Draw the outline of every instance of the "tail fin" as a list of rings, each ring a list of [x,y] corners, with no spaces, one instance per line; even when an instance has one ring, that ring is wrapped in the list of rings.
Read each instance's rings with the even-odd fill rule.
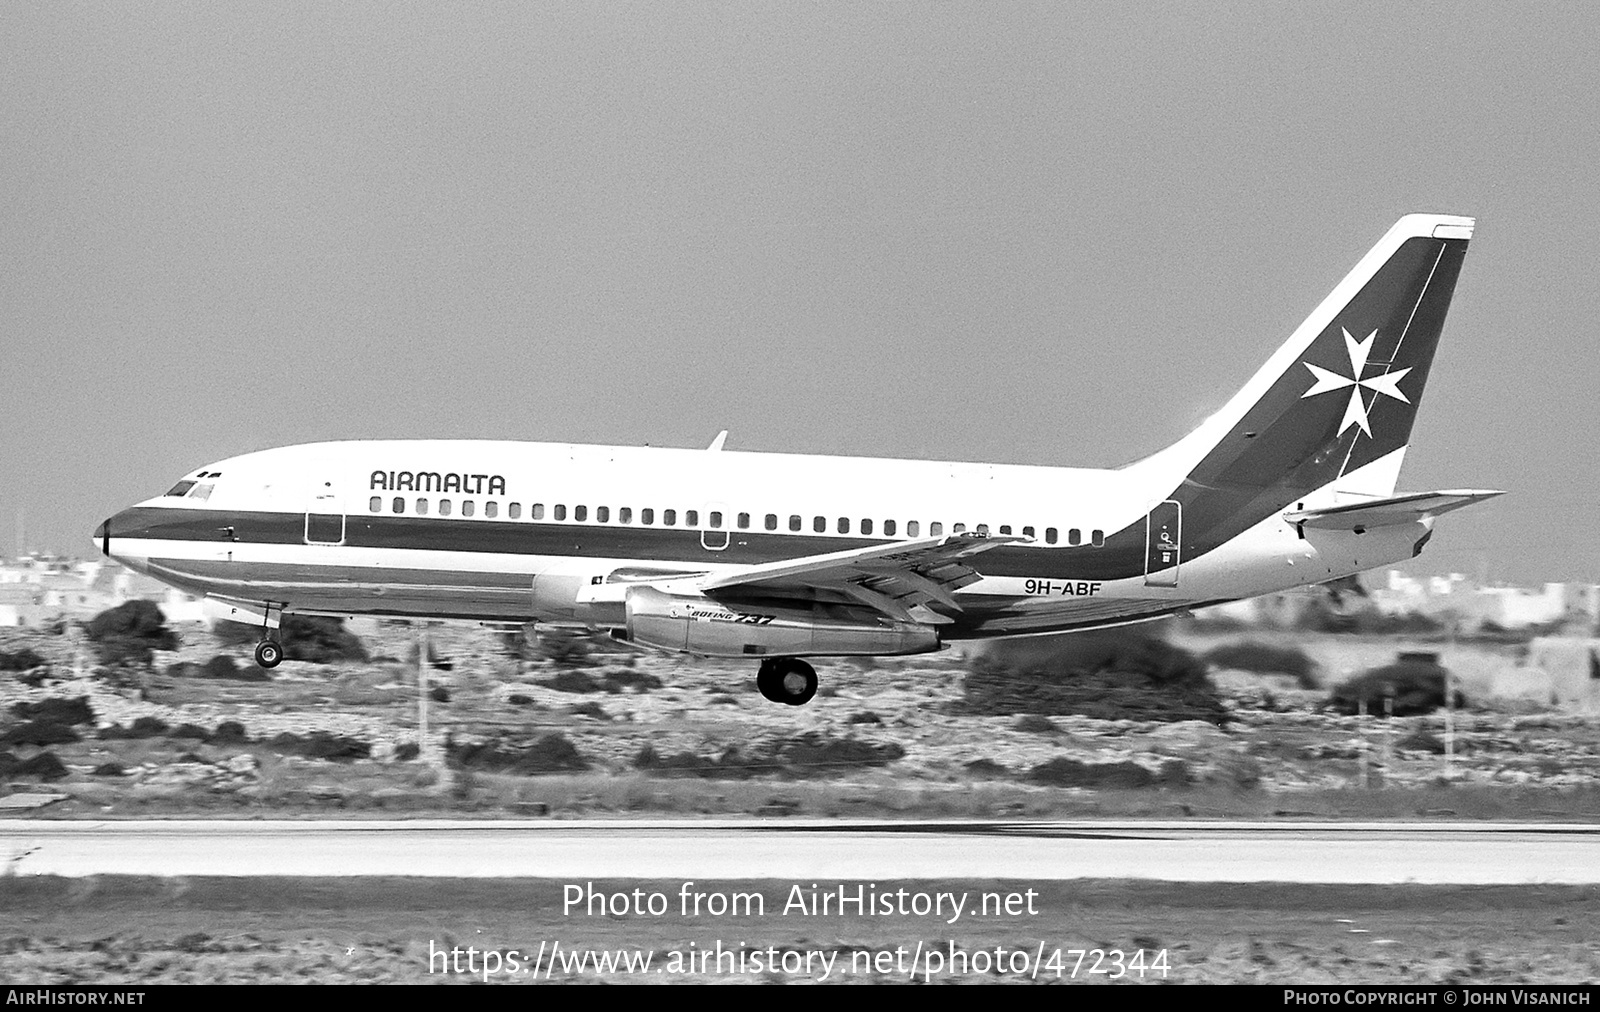
[[[1399,220],[1226,406],[1184,439],[1127,469],[1180,492],[1208,489],[1258,493],[1286,503],[1338,480],[1367,495],[1387,496],[1393,489],[1474,223],[1472,218],[1414,213]]]

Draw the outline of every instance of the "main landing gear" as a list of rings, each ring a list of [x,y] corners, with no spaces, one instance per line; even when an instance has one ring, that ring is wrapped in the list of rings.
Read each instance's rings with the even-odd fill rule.
[[[757,675],[757,686],[763,697],[770,701],[796,706],[803,705],[811,700],[817,691],[818,679],[814,670],[806,661],[790,657],[763,659]]]

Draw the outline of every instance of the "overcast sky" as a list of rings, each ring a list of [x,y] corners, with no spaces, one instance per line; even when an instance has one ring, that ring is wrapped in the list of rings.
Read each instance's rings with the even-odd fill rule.
[[[1600,5],[1586,4],[593,4],[5,3],[0,6],[0,348],[5,366],[0,458],[0,554],[13,555],[20,509],[28,547],[89,556],[93,525],[208,461],[274,445],[336,438],[469,437],[695,446],[730,428],[728,448],[1095,466],[1116,466],[1170,443],[1223,403],[1403,212],[1438,211],[1479,217],[1414,434],[1401,489],[1495,487],[1513,494],[1445,520],[1413,573],[1461,571],[1516,582],[1600,578],[1598,272],[1600,261]]]

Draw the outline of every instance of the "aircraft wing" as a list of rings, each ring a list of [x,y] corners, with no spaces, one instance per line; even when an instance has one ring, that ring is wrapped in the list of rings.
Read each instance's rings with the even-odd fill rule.
[[[1286,512],[1283,517],[1289,523],[1315,529],[1353,531],[1359,534],[1370,528],[1423,521],[1504,494],[1495,490],[1445,490],[1404,495],[1316,509]]]
[[[949,619],[923,607],[920,616],[911,610],[934,603],[955,611],[962,610],[952,592],[981,578],[964,560],[1000,545],[1032,541],[1024,537],[966,533],[894,543],[770,563],[707,579],[699,585],[700,591],[713,598],[761,596],[812,596],[819,591],[832,591],[874,608],[901,622],[941,622]]]

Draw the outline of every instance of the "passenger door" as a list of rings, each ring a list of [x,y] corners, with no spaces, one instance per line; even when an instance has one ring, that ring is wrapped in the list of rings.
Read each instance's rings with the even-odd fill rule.
[[[304,531],[304,539],[307,544],[320,545],[342,545],[346,538],[346,518],[338,481],[333,468],[324,466],[315,469],[310,485]]]

